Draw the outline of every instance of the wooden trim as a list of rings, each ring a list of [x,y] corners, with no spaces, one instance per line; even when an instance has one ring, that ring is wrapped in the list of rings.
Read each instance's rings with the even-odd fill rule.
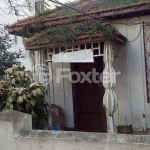
[[[76,84],[73,84],[72,82],[72,89],[73,103],[74,117],[74,124],[75,128],[73,128],[77,131],[79,129],[78,125],[78,121],[77,110],[77,103],[76,90]],[[71,63],[70,64],[71,72],[75,71],[75,64]]]

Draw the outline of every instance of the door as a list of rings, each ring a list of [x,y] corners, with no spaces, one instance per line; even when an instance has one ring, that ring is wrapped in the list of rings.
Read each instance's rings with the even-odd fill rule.
[[[105,132],[106,130],[106,114],[104,110],[103,105],[104,88],[102,84],[103,83],[97,83],[93,82],[92,77],[92,75],[89,76],[89,77],[92,82],[91,83],[87,82],[87,80],[82,83],[81,82],[75,83],[72,84],[73,90],[74,111],[75,125],[76,130],[79,131],[99,132]],[[80,72],[84,72],[86,75],[89,71],[90,72],[95,68],[97,72],[102,73],[103,71],[103,57],[97,57],[94,59],[94,63],[73,63],[72,66],[72,71]],[[73,79],[76,79],[76,76],[74,76]],[[82,81],[83,78],[82,77],[80,81]]]

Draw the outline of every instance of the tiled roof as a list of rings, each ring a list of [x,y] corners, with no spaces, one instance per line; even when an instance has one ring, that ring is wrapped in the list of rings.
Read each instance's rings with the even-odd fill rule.
[[[42,39],[40,42],[36,42],[40,36],[41,35],[36,34],[32,37],[27,39],[24,39],[24,42],[25,48],[29,50],[34,49],[39,49],[44,47],[46,47],[44,48],[49,47],[50,43],[49,39],[47,38]],[[82,41],[86,40],[87,42],[94,39],[105,40],[103,39],[109,38],[104,34],[94,34],[90,36],[88,35],[83,35],[78,37],[72,44],[77,43],[82,43]],[[127,38],[123,36],[123,35],[118,32],[116,32],[113,36],[112,38],[115,40],[120,42],[123,43],[127,40]],[[60,42],[57,42],[57,45],[61,45],[59,46],[64,45]]]
[[[145,2],[138,2],[133,4],[117,7],[112,8],[100,9],[98,6],[106,1],[104,0],[81,0],[81,2],[77,3],[73,7],[77,8],[77,9],[86,11],[91,14],[100,13],[115,11],[118,11],[122,9],[137,7],[144,5],[147,5],[147,1]],[[36,20],[38,19],[42,21],[42,23],[48,22],[55,21],[63,19],[68,18],[68,15],[71,15],[66,13],[68,12],[65,8],[65,10],[60,7],[61,8],[51,11],[50,11],[44,14],[39,15],[41,14],[36,15],[20,20],[15,23],[10,25],[9,28],[19,27],[22,26],[31,24]],[[84,16],[85,15],[81,13],[77,13],[76,16],[76,17],[80,16]],[[91,3],[93,7],[91,8],[90,9]]]

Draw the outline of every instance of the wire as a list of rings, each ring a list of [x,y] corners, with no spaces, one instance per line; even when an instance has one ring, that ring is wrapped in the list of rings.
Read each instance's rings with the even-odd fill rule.
[[[100,16],[93,15],[83,11],[77,9],[73,7],[60,2],[61,1],[53,0],[48,0],[56,4],[69,8],[78,12],[89,16],[95,19],[97,19],[103,21],[103,20],[108,21],[108,19],[102,18],[98,17]]]
[[[48,0],[56,4],[69,8],[78,12],[89,16],[93,18],[94,19],[100,20],[103,21],[108,21],[112,23],[113,24],[118,24],[131,26],[136,25],[142,24],[140,23],[131,23],[133,24],[129,23],[129,24],[116,21],[115,23],[113,20],[105,19],[107,18],[102,18],[96,15],[93,15],[87,12],[88,11],[85,12],[77,9],[71,6],[65,4],[57,0]],[[46,3],[49,7],[50,5]]]
[[[0,25],[1,26],[5,27],[5,25],[1,24]]]
[[[12,20],[1,14],[0,15],[1,16],[11,21],[15,21],[13,20]]]
[[[136,25],[143,24],[141,23],[129,23],[127,24],[128,23],[117,22],[119,21],[114,22],[113,20],[109,20],[105,18],[102,18],[96,15],[93,15],[87,12],[88,11],[85,12],[75,8],[71,6],[65,4],[57,0],[47,0],[50,1],[56,4],[69,8],[75,11],[89,16],[94,19],[102,21],[108,21],[112,23],[113,24],[118,24],[131,26]],[[140,29],[140,30],[137,36],[134,40],[130,41],[126,41],[129,42],[133,42],[137,40],[140,35],[142,29],[142,25]],[[14,21],[6,17],[1,14],[0,13],[1,16],[11,21]],[[48,5],[50,4],[45,3]],[[149,23],[150,21],[148,22],[146,23]]]
[[[140,34],[142,30],[143,26],[141,26],[140,30],[137,36],[134,40],[130,41],[127,40],[127,42],[133,42],[137,40],[140,35]]]

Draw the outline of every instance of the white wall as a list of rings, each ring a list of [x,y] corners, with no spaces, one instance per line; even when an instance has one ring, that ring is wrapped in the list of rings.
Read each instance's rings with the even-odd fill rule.
[[[133,42],[126,42],[125,46],[122,47],[115,62],[115,67],[116,71],[121,71],[121,75],[117,76],[117,87],[116,89],[117,91],[119,107],[117,112],[115,114],[115,125],[133,125],[134,132],[135,131],[143,131],[147,128],[150,128],[150,103],[147,103],[146,86],[145,72],[144,55],[143,34],[143,30],[141,30],[140,37],[139,35],[138,39]],[[139,33],[141,28],[141,24],[132,26],[124,25],[115,25],[121,34],[122,33],[126,38],[127,36],[128,41],[132,41],[137,37]],[[150,16],[145,16],[147,17],[139,17],[131,18],[123,20],[119,20],[119,22],[123,22],[129,24],[134,22],[138,23],[142,23],[143,21],[147,22],[150,21]],[[144,116],[145,114],[146,118]]]
[[[72,86],[68,79],[66,78],[61,78],[60,77],[58,73],[57,74],[57,69],[62,68],[60,69],[64,68],[66,69],[67,67],[70,71],[70,64],[68,63],[53,63],[49,62],[48,64],[49,70],[52,74],[52,78],[51,79],[45,86],[46,92],[46,101],[50,104],[55,104],[61,107],[63,110],[65,114],[66,127],[70,128],[74,128],[74,120],[73,105],[72,90]],[[35,65],[41,64],[45,64],[46,57],[45,59],[44,55],[45,57],[45,51],[47,50],[42,49],[38,51],[34,51],[35,61]],[[39,70],[36,70],[36,71],[33,77],[36,82],[40,82],[39,79]],[[60,78],[60,82],[61,83],[57,83],[57,78]],[[68,74],[71,72],[69,71],[66,73]],[[49,123],[51,124],[50,121]],[[50,119],[51,121],[51,118]]]
[[[52,63],[54,64],[50,64],[52,73],[53,73],[52,79],[53,79],[50,84],[50,91],[51,103],[58,105],[63,108],[65,114],[66,122],[66,127],[70,128],[74,128],[74,120],[73,105],[72,88],[72,86],[68,79],[66,78],[62,78],[60,79],[60,83],[57,83],[56,80],[57,76],[59,78],[58,74],[56,72],[58,68],[66,68],[70,69],[70,64],[68,63]],[[67,72],[68,75],[71,72]]]

